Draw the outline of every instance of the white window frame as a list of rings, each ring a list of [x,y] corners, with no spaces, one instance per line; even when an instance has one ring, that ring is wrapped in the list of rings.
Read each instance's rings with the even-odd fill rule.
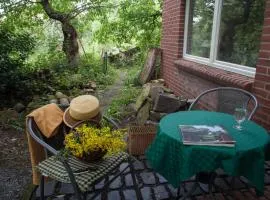
[[[256,69],[257,68],[226,62],[217,60],[217,49],[219,36],[220,18],[221,18],[222,2],[224,0],[215,0],[215,7],[213,19],[212,33],[211,38],[210,56],[209,58],[205,58],[188,54],[186,53],[187,51],[188,26],[189,19],[190,3],[191,0],[186,0],[185,20],[184,35],[184,37],[183,58],[192,61],[207,65],[211,67],[219,68],[224,70],[233,72],[247,76],[251,77],[255,77]]]

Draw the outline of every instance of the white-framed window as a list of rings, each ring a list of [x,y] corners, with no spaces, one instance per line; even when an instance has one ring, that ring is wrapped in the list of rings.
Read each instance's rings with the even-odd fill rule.
[[[262,29],[264,17],[265,0],[187,0],[186,4],[185,19],[184,46],[183,58],[211,66],[234,72],[248,76],[254,77],[256,69],[255,68],[258,56]]]

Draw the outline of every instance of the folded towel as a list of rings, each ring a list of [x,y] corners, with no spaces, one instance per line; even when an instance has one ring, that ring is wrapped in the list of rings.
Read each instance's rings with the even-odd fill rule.
[[[63,121],[63,111],[55,104],[49,104],[35,110],[28,115],[26,116],[29,117],[33,117],[39,129],[43,135],[47,138],[49,138],[56,135],[59,127]],[[40,175],[36,168],[37,165],[46,158],[46,156],[44,148],[32,138],[27,129],[26,130],[27,137],[28,139],[28,143],[31,161],[33,176],[33,184],[35,185],[39,185],[40,181]]]

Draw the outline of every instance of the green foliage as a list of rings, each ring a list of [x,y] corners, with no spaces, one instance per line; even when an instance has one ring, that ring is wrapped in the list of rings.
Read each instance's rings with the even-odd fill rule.
[[[113,68],[109,67],[107,75],[102,72],[102,61],[98,58],[93,55],[89,54],[81,58],[79,65],[75,68],[70,68],[65,60],[64,56],[61,52],[55,56],[47,57],[45,55],[43,59],[39,60],[33,64],[36,68],[32,67],[34,71],[43,73],[47,71],[48,75],[38,81],[51,86],[56,90],[64,91],[68,94],[72,93],[71,89],[72,90],[82,89],[90,80],[96,82],[98,87],[106,87],[106,85],[112,84],[115,78],[116,73]],[[42,91],[49,92],[48,88]]]
[[[221,57],[229,56],[225,59],[238,64],[254,67],[256,66],[257,59],[259,50],[260,40],[264,18],[264,14],[265,2],[264,0],[254,0],[249,15],[246,22],[238,25],[235,29],[235,34],[233,38],[234,41],[233,50],[229,55],[221,55]],[[236,6],[234,3],[233,7],[236,7],[240,10],[238,11],[243,13],[243,6]],[[225,11],[228,11],[225,16],[232,16],[229,10],[235,10],[230,7]]]
[[[26,95],[30,88],[26,88],[28,87],[26,83],[30,78],[24,73],[22,71],[25,61],[32,50],[34,46],[34,38],[30,37],[27,33],[22,33],[18,34],[11,31],[7,28],[3,26],[0,26],[0,92],[0,97],[5,101],[1,103],[6,103],[11,101],[10,95],[23,98]]]
[[[81,61],[81,66],[79,70],[79,71],[85,78],[96,81],[97,84],[103,87],[107,85],[109,85],[113,83],[115,79],[116,75],[116,71],[112,67],[108,66],[108,72],[105,74],[104,75],[103,68],[103,60],[100,58],[98,58],[93,55],[89,54],[87,54]]]
[[[139,93],[140,89],[131,85],[128,85],[123,88],[121,92],[111,103],[109,109],[108,109],[106,114],[111,117],[115,119],[121,120],[129,114],[128,111],[127,107],[130,103],[134,103]]]
[[[123,47],[121,50],[125,51],[131,47],[140,47],[138,51],[142,51],[151,46],[158,46],[160,38],[161,14],[161,0],[141,0],[137,1],[115,0],[107,0],[103,1],[97,0],[92,1],[88,0],[64,0],[54,1],[50,0],[51,5],[54,10],[69,14],[72,25],[78,30],[78,37],[82,42],[82,46],[86,51],[86,55],[81,55],[79,65],[76,69],[69,66],[62,50],[63,35],[60,23],[50,19],[44,11],[40,3],[30,3],[33,1],[23,1],[7,0],[0,3],[0,18],[1,22],[0,39],[0,50],[1,54],[0,65],[0,86],[1,92],[0,97],[5,100],[0,103],[0,107],[11,106],[18,102],[26,104],[33,100],[33,96],[40,96],[54,93],[52,89],[62,91],[67,94],[73,94],[79,92],[90,81],[95,81],[98,87],[103,88],[114,82],[116,74],[115,68],[129,69],[134,72],[129,74],[126,83],[126,88],[136,83],[136,78],[139,70],[144,62],[141,56],[132,57],[128,56],[113,63],[109,62],[108,71],[105,75],[102,70],[103,61],[100,55],[101,50],[105,51],[108,46],[115,47]],[[88,54],[90,48],[95,54]],[[96,46],[92,46],[96,41],[100,42]],[[96,34],[93,33],[101,27],[100,31]]]
[[[219,30],[219,34],[217,52],[217,60],[223,61],[248,66],[255,67],[259,50],[259,45],[263,22],[264,14],[265,0],[225,0],[222,5]],[[193,16],[190,20],[188,34],[187,53],[197,56],[209,58],[211,42],[215,0],[193,0],[190,6],[190,11]]]
[[[120,47],[125,47],[126,44],[132,44],[141,48],[148,48],[152,46],[159,46],[160,39],[161,17],[161,0],[152,1],[154,0],[140,0],[138,1],[119,1],[120,3],[116,14],[115,11],[109,13],[105,13],[103,17],[99,19],[101,20],[102,26],[100,30],[96,33],[96,37],[98,41],[102,43],[106,43],[111,41],[116,43]]]
[[[208,58],[210,53],[210,49],[211,39],[213,20],[214,10],[214,5],[215,1],[213,0],[198,0],[194,1],[191,1],[191,10],[194,9],[193,18],[193,26],[188,26],[191,28],[188,33],[190,38],[189,42],[191,42],[188,46],[187,51],[191,54],[197,56],[206,57]]]
[[[140,84],[138,78],[140,73],[143,66],[143,65],[145,58],[145,53],[140,53],[142,54],[137,55],[134,62],[128,70],[127,73],[127,78],[125,80],[124,85],[127,86],[139,86]]]
[[[134,63],[127,68],[126,69],[126,78],[124,81],[124,86],[121,92],[118,96],[114,98],[109,107],[107,114],[108,115],[115,119],[122,120],[133,112],[132,107],[131,109],[130,104],[135,102],[138,95],[141,89],[141,87],[136,87],[139,85],[138,82],[138,76],[141,70],[142,66],[142,59],[144,58],[144,54],[137,54],[134,59]]]

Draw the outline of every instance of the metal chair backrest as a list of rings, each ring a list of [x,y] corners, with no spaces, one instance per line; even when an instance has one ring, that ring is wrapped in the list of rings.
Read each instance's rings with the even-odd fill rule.
[[[34,140],[42,146],[43,146],[46,152],[47,156],[51,154],[56,155],[58,152],[56,148],[55,148],[51,145],[46,140],[43,136],[42,132],[40,131],[33,118],[34,117],[29,117],[27,120],[27,127],[28,132]]]
[[[230,114],[234,114],[235,108],[242,108],[247,109],[247,118],[249,121],[256,111],[258,107],[258,102],[255,96],[249,92],[242,89],[230,87],[220,87],[212,89],[211,89],[204,92],[199,95],[190,106],[188,110],[206,110],[226,113]]]
[[[48,156],[57,154],[59,150],[64,148],[64,132],[69,132],[63,123],[59,128],[59,133],[55,136],[49,139],[43,136],[42,132],[40,131],[33,118],[34,117],[29,117],[27,120],[27,128],[29,133],[34,140],[44,147],[47,155]],[[103,119],[108,122],[108,123],[112,128],[117,129],[119,128],[118,124],[113,120],[105,116],[103,116]],[[78,124],[81,123],[80,121]]]

